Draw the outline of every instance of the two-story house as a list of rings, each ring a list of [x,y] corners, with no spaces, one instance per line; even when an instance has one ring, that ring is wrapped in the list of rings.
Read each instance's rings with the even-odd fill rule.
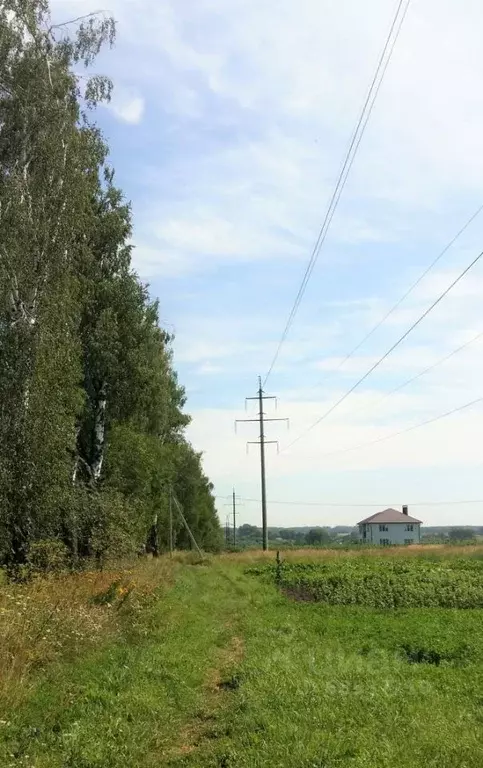
[[[409,516],[407,506],[402,506],[402,512],[390,508],[375,514],[365,519],[358,523],[359,531],[359,538],[361,542],[376,545],[414,544],[420,542],[420,531],[421,521]]]

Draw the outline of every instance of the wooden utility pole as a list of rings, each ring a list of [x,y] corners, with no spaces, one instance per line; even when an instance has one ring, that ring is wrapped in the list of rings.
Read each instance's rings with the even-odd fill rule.
[[[201,560],[203,560],[203,554],[188,524],[184,515],[182,507],[175,495],[171,491],[171,497],[182,521],[187,531],[191,541],[199,555]]]
[[[169,496],[169,543],[170,557],[173,558],[173,526],[172,503],[172,491],[170,487]]]
[[[250,444],[260,445],[261,486],[262,521],[263,543],[263,549],[265,552],[268,548],[267,504],[266,495],[266,477],[265,454],[265,446],[268,444],[276,444],[278,449],[278,440],[266,440],[264,422],[283,421],[289,423],[288,418],[266,418],[263,409],[264,400],[276,400],[275,396],[266,396],[263,391],[261,377],[259,377],[259,381],[258,394],[254,397],[247,397],[246,401],[254,400],[258,401],[259,410],[258,417],[254,419],[237,419],[235,423],[235,429],[237,423],[246,422],[258,422],[260,429],[259,441],[247,441],[247,451]]]

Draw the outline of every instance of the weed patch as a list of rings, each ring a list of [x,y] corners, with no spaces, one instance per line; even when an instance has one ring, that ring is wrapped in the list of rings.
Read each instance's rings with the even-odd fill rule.
[[[171,581],[172,567],[165,561],[147,561],[133,569],[123,570],[53,575],[49,577],[38,577],[27,583],[5,583],[0,586],[0,707],[5,708],[14,704],[28,689],[33,675],[64,659],[71,659],[116,637],[123,626],[134,627],[142,615],[146,602],[159,586]]]
[[[220,681],[217,686],[220,690],[224,690],[233,691],[238,690],[241,684],[240,676],[234,673],[227,678]]]
[[[463,644],[453,650],[444,650],[405,643],[401,647],[402,656],[411,664],[431,664],[437,666],[441,664],[447,664],[457,666],[463,666],[467,664],[472,660],[473,652],[469,645]]]
[[[98,649],[85,646],[73,661],[62,658],[41,676],[31,673],[28,694],[0,720],[0,765],[12,768],[218,768],[223,765],[232,768],[416,768],[480,768],[483,745],[482,722],[483,657],[482,610],[459,610],[438,607],[380,607],[288,600],[277,587],[269,569],[255,577],[242,574],[246,561],[215,559],[211,568],[195,568],[180,561],[175,565],[176,579],[171,590],[151,592],[135,611],[140,574],[111,572],[110,577],[85,593],[83,605],[113,621],[101,635],[104,641]],[[449,565],[441,557],[376,557],[378,567],[395,562],[404,568],[423,561],[424,572]],[[337,565],[344,573],[350,563],[363,565],[365,558],[338,556],[328,561],[320,560],[309,571],[316,576],[320,565]],[[459,555],[449,558],[453,573],[480,572]],[[137,586],[119,609],[119,589],[133,580]],[[266,560],[251,565],[268,565]]]

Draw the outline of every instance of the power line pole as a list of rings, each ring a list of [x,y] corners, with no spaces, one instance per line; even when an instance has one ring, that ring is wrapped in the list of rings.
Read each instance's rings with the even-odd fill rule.
[[[233,531],[233,545],[236,546],[236,524],[237,506],[238,502],[236,496],[235,490],[233,487],[232,496],[232,501],[224,506],[230,506],[232,509]],[[227,514],[227,523],[226,538],[227,544],[229,541],[229,530],[230,526],[229,522],[229,514]]]
[[[173,526],[172,503],[172,491],[170,487],[169,494],[169,543],[170,557],[173,558]]]
[[[258,417],[254,419],[237,419],[235,423],[235,431],[237,423],[246,422],[258,422],[260,429],[260,436],[258,441],[247,441],[247,451],[250,444],[260,445],[261,485],[262,522],[263,542],[263,549],[265,552],[268,548],[267,511],[266,492],[266,476],[265,453],[265,446],[268,444],[276,444],[278,449],[278,440],[266,440],[264,422],[281,421],[289,422],[288,418],[266,418],[263,408],[264,400],[276,400],[276,397],[265,395],[262,386],[261,376],[259,382],[258,394],[254,397],[247,397],[245,402],[254,400],[258,402],[259,410]]]
[[[191,541],[200,556],[200,560],[203,560],[203,555],[199,546],[188,524],[184,515],[182,507],[178,500],[171,490],[171,497],[185,527],[186,528]]]

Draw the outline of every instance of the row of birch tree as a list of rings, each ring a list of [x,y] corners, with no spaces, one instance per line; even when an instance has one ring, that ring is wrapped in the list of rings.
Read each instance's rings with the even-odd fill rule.
[[[174,492],[201,547],[218,548],[221,537],[211,485],[203,471],[200,457],[186,439],[185,393],[172,366],[172,338],[159,326],[158,307],[131,267],[131,211],[122,191],[116,185],[105,140],[95,122],[95,106],[110,97],[112,84],[107,78],[88,75],[99,50],[114,43],[115,22],[104,14],[89,16],[74,23],[53,25],[46,0],[2,0],[0,4],[0,561],[8,567],[26,563],[34,550],[47,542],[59,542],[74,563],[83,558],[133,552],[145,544],[156,553],[168,545],[169,493]],[[189,537],[175,515],[174,536],[178,547],[189,546]]]

